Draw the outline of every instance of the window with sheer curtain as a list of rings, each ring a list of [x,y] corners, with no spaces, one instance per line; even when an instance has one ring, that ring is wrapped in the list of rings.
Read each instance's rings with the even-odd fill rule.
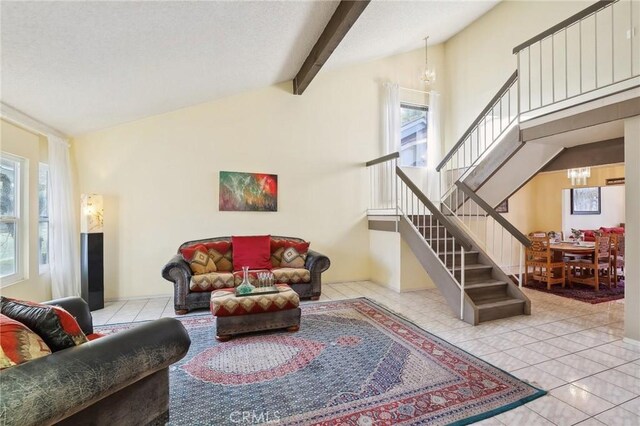
[[[47,164],[40,163],[39,168],[38,193],[39,205],[39,218],[38,241],[38,254],[40,271],[43,272],[47,270],[49,263],[49,217],[48,212],[49,192],[48,188],[49,180],[49,169]]]
[[[14,283],[22,279],[24,275],[24,260],[21,255],[24,251],[22,244],[22,237],[25,227],[24,219],[22,213],[22,201],[24,197],[24,176],[26,172],[26,160],[6,153],[2,153],[0,157],[0,276],[3,286]]]

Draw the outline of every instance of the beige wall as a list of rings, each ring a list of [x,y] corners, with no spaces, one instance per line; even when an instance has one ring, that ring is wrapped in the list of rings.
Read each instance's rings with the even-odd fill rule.
[[[368,233],[365,212],[368,200],[368,175],[362,163],[381,155],[381,83],[386,80],[396,81],[403,87],[419,89],[424,58],[421,50],[331,72],[321,73],[301,97],[290,94],[290,83],[273,86],[78,137],[73,142],[80,191],[104,194],[105,240],[105,297],[110,299],[165,294],[172,292],[171,284],[160,277],[161,269],[182,242],[192,239],[234,234],[276,234],[302,237],[312,242],[311,247],[328,255],[333,264],[323,277],[328,282],[370,279],[371,273]],[[273,173],[279,175],[278,213],[218,212],[218,174],[220,170]],[[442,46],[435,46],[432,57],[436,67],[443,62]]]
[[[400,245],[400,263],[401,267],[400,288],[400,292],[407,292],[419,290],[435,288],[435,284],[427,273],[420,262],[407,243],[401,238]]]
[[[521,231],[526,233],[538,231],[562,230],[562,195],[563,189],[567,189],[572,187],[565,171],[539,173],[509,199],[509,213],[504,216]],[[588,180],[588,186],[605,186],[608,178],[624,177],[625,173],[624,165],[591,167],[591,176]]]
[[[446,122],[444,130],[445,146],[449,148],[454,144],[507,79],[517,68],[516,56],[512,52],[514,47],[590,5],[594,2],[590,0],[581,1],[503,1],[445,43],[445,67],[447,75],[446,90]]]
[[[26,206],[28,224],[27,231],[22,240],[24,249],[25,269],[25,279],[0,289],[0,293],[4,296],[35,301],[42,301],[51,299],[50,277],[48,271],[40,273],[38,258],[39,247],[38,242],[38,164],[47,161],[46,139],[0,119],[1,135],[0,148],[2,152],[6,152],[23,158],[27,160],[27,169],[26,184],[28,188]]]

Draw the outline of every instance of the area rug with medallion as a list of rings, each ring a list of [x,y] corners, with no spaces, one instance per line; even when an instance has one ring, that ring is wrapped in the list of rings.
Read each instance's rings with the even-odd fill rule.
[[[239,336],[222,344],[215,340],[215,319],[209,315],[180,318],[193,342],[185,358],[170,367],[170,425],[282,424],[287,425],[465,425],[507,411],[539,397],[546,393],[442,340],[366,298],[347,300],[306,304],[302,306],[301,328],[297,333],[275,332]],[[107,334],[134,327],[136,323],[95,327],[98,332]]]

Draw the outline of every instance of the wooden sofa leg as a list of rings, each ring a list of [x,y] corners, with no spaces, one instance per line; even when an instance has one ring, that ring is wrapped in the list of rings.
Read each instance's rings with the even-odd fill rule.
[[[290,332],[295,332],[299,331],[300,326],[298,325],[293,325],[295,326],[291,326],[287,328],[287,331]]]
[[[188,313],[189,311],[186,309],[176,309],[175,312],[176,315],[184,315]]]
[[[311,296],[310,299],[312,301],[318,301],[320,297],[319,295],[315,296]]]
[[[216,339],[220,342],[226,342],[230,340],[231,340],[232,336],[230,335],[216,335]]]

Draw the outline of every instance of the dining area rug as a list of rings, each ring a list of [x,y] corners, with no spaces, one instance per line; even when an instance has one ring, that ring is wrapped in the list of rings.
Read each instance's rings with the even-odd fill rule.
[[[170,367],[170,424],[227,425],[242,423],[260,424],[275,423],[287,425],[465,425],[496,415],[543,396],[546,392],[530,385],[424,330],[366,298],[303,304],[300,331],[293,333],[282,331],[242,335],[224,343],[215,341],[215,320],[211,315],[193,316],[179,319],[189,332],[192,344],[186,357]],[[136,323],[95,327],[97,332],[108,334],[136,326]]]
[[[574,283],[572,288],[566,283],[564,288],[560,285],[552,285],[550,290],[547,289],[546,283],[532,280],[529,280],[525,288],[531,289],[592,304],[608,302],[624,298],[625,288],[624,280],[619,280],[617,286],[609,288],[602,284],[597,294],[592,286],[582,284]]]

